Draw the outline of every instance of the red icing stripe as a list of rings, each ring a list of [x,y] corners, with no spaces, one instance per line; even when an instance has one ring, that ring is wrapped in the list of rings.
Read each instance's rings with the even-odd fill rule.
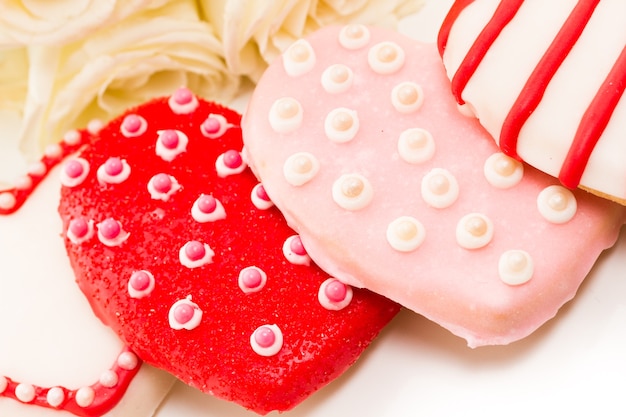
[[[513,18],[525,0],[502,0],[490,20],[478,36],[469,50],[458,69],[452,80],[452,91],[458,103],[463,104],[462,94],[467,84],[493,43],[497,38],[501,32]]]
[[[504,121],[500,136],[499,144],[502,151],[511,157],[518,158],[517,151],[517,146],[519,134],[523,126],[541,101],[550,81],[577,41],[600,0],[581,0],[574,8],[528,79]]]
[[[626,90],[626,46],[620,54],[616,62],[601,86],[598,92],[585,112],[579,125],[572,144],[560,172],[559,178],[565,186],[573,188],[577,187],[593,150],[604,130],[608,124],[617,105]]]
[[[438,34],[437,43],[440,56],[444,57],[443,56],[447,43],[451,29],[458,17],[467,6],[471,4],[475,0],[456,0],[448,12],[441,26]]]

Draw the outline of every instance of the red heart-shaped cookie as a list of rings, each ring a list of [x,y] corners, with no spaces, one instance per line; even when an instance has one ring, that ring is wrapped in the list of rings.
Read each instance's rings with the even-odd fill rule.
[[[508,343],[526,336],[551,317],[574,294],[602,250],[614,243],[624,219],[624,208],[585,193],[564,189],[556,180],[502,154],[477,121],[459,113],[435,45],[421,44],[395,32],[355,25],[343,27],[326,28],[293,44],[265,73],[254,91],[242,123],[247,160],[290,225],[300,233],[305,247],[321,267],[343,281],[380,293],[426,316],[468,340],[471,346]]]
[[[241,156],[240,114],[197,98],[184,88],[167,98],[156,99],[115,119],[100,131],[100,138],[65,165],[60,211],[64,224],[66,248],[78,282],[97,315],[120,335],[144,361],[170,372],[192,386],[260,413],[291,408],[349,367],[399,309],[395,303],[368,291],[349,288],[313,265],[300,242],[267,197]]]

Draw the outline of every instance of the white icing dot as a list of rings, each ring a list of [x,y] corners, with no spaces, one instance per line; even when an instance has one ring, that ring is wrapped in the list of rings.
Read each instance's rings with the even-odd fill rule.
[[[155,280],[154,276],[150,271],[144,270],[140,270],[132,273],[128,281],[127,287],[130,298],[140,299],[145,297],[152,293],[155,287]]]
[[[354,211],[362,209],[369,205],[373,199],[374,191],[372,186],[368,179],[360,174],[353,173],[351,174],[345,174],[340,177],[333,183],[332,190],[333,201],[341,207],[347,210]]]
[[[67,236],[70,241],[75,244],[80,244],[92,238],[95,234],[94,220],[86,220],[81,218],[77,218],[71,220],[68,225]]]
[[[112,184],[119,184],[125,181],[130,176],[131,168],[125,159],[113,158],[109,158],[106,162],[99,167],[96,173],[98,180],[101,185]]]
[[[135,114],[128,114],[123,120],[120,127],[120,131],[122,135],[128,138],[137,137],[143,134],[147,129],[148,125],[146,119],[139,115]]]
[[[0,394],[4,393],[8,386],[8,381],[6,377],[2,376],[0,376]]]
[[[33,385],[24,383],[21,383],[16,386],[15,391],[15,395],[18,400],[24,403],[29,403],[34,400],[36,394],[35,389]]]
[[[8,192],[0,192],[0,209],[6,210],[10,210],[14,208],[17,203],[15,196],[12,193]]]
[[[191,269],[200,267],[204,265],[212,263],[213,261],[214,252],[208,244],[195,241],[189,241],[182,246],[179,251],[179,261],[184,266]]]
[[[502,254],[499,260],[498,269],[501,280],[507,284],[512,285],[519,285],[528,281],[532,278],[534,271],[534,265],[531,256],[526,252],[522,250],[509,250]]]
[[[294,186],[301,186],[313,179],[319,171],[320,167],[319,162],[315,156],[307,152],[298,152],[288,157],[283,166],[283,173],[285,178],[288,183]]]
[[[266,284],[267,280],[267,276],[265,272],[261,269],[255,266],[249,266],[241,270],[238,277],[238,284],[241,290],[246,294],[250,293],[254,293],[259,291],[263,289]]]
[[[100,131],[104,126],[103,122],[98,119],[94,119],[89,122],[87,126],[87,130],[90,134],[94,135],[99,133]]]
[[[450,206],[457,200],[459,193],[459,187],[456,179],[451,173],[444,169],[440,168],[435,168],[422,178],[421,189],[422,197],[426,203],[435,208],[445,208]]]
[[[191,212],[193,219],[200,223],[205,223],[212,222],[226,218],[226,212],[221,202],[217,199],[210,195],[201,194],[196,200],[192,206]]]
[[[352,71],[348,66],[341,64],[335,64],[326,68],[321,77],[321,83],[325,91],[331,94],[338,94],[347,91],[352,85],[354,76]]]
[[[83,408],[88,407],[92,404],[95,398],[95,392],[93,388],[88,386],[79,388],[76,392],[75,398],[77,405]]]
[[[26,190],[32,188],[33,182],[31,177],[27,175],[23,175],[16,179],[15,184],[16,189],[22,190]]]
[[[111,370],[107,370],[102,373],[99,379],[99,383],[103,386],[107,388],[111,388],[115,387],[118,383],[119,381],[119,377],[117,373],[115,371]]]
[[[293,235],[288,237],[283,244],[282,250],[285,257],[291,264],[298,265],[303,265],[308,266],[311,262],[311,258],[307,253],[302,243],[299,235]]]
[[[412,82],[404,82],[395,86],[392,91],[391,96],[392,104],[397,111],[401,113],[410,113],[419,109],[424,101],[424,94],[421,86]]]
[[[436,147],[433,137],[427,130],[419,128],[411,128],[402,132],[398,140],[398,151],[401,158],[405,161],[412,164],[418,164],[423,163],[429,160],[434,156]]]
[[[250,337],[250,344],[255,353],[267,357],[275,355],[282,349],[283,343],[283,333],[277,325],[273,324],[274,325],[264,325],[257,328]]]
[[[200,128],[202,135],[210,139],[215,139],[223,136],[226,131],[236,125],[228,122],[226,118],[223,115],[219,114],[210,113],[205,121],[201,124]]]
[[[74,129],[67,131],[63,136],[63,142],[71,146],[77,145],[80,141],[81,140],[81,136],[80,132]]]
[[[172,176],[166,174],[160,173],[162,174],[157,174],[150,179],[147,185],[148,192],[150,193],[152,199],[167,202],[172,195],[182,188],[176,179]]]
[[[215,164],[217,173],[219,177],[224,178],[230,175],[235,175],[243,172],[247,167],[247,165],[242,156],[240,152],[233,150],[229,150],[218,156]]]
[[[457,243],[462,247],[468,249],[477,249],[485,246],[493,240],[494,228],[492,221],[486,215],[479,213],[470,213],[465,216],[457,223],[456,234]]]
[[[294,131],[302,125],[303,117],[303,110],[301,104],[296,99],[289,97],[284,97],[275,101],[269,111],[269,121],[273,130],[278,133],[289,133]]]
[[[57,408],[62,404],[65,399],[65,393],[63,389],[59,387],[53,387],[48,390],[46,397],[46,400],[51,407]]]
[[[260,182],[259,184],[255,185],[251,192],[251,200],[255,207],[261,210],[266,210],[274,206],[274,203],[270,200],[268,195],[267,195],[263,186]]]
[[[297,77],[305,74],[312,70],[316,62],[316,58],[314,50],[308,41],[303,39],[299,39],[287,48],[287,49],[283,54],[283,63],[285,71],[290,77]]]
[[[407,216],[401,216],[391,222],[388,226],[386,233],[386,237],[389,244],[396,250],[403,252],[409,252],[418,248],[424,241],[426,236],[426,232],[423,224],[413,217]]]
[[[180,87],[170,96],[168,100],[168,104],[171,110],[176,114],[188,114],[193,112],[199,105],[199,101],[192,92],[188,88],[184,87]]]
[[[182,153],[186,151],[189,139],[185,133],[179,130],[169,129],[156,131],[158,135],[155,150],[157,156],[161,157],[165,161],[170,162]]]
[[[339,34],[339,42],[344,48],[352,50],[360,49],[369,43],[370,39],[370,32],[368,28],[364,25],[360,24],[349,24],[342,28]]]
[[[191,301],[191,296],[177,301],[171,307],[168,314],[169,324],[172,329],[177,330],[185,329],[187,330],[191,330],[199,326],[202,319],[203,312],[202,311],[197,304]]]
[[[325,309],[337,311],[346,307],[352,302],[353,291],[350,285],[345,284],[334,278],[329,278],[320,285],[318,292],[318,300]]]
[[[338,143],[344,143],[353,139],[359,130],[359,119],[356,111],[345,108],[336,108],[329,112],[325,119],[324,127],[326,136],[329,140]]]
[[[122,245],[129,237],[131,234],[123,229],[121,222],[111,218],[107,218],[96,225],[98,238],[101,243],[108,247],[116,247]]]
[[[41,161],[37,161],[29,166],[28,170],[28,174],[32,175],[36,177],[41,177],[45,175],[47,171],[47,168],[45,164]]]
[[[69,160],[65,163],[63,168],[61,172],[60,180],[63,185],[67,187],[75,187],[81,184],[86,178],[88,174],[90,169],[90,165],[88,161],[82,158],[74,158]]]
[[[388,41],[383,41],[371,47],[368,54],[368,62],[371,69],[375,72],[381,74],[391,74],[396,72],[401,69],[405,61],[405,52],[399,45],[394,42]]]
[[[44,155],[47,157],[52,158],[60,158],[64,152],[59,144],[53,144],[47,146],[44,151]]]
[[[562,224],[571,220],[577,212],[577,203],[576,198],[572,192],[564,187],[559,185],[552,185],[542,190],[539,194],[537,200],[537,207],[542,216],[551,223]]]
[[[523,164],[520,162],[502,153],[498,152],[491,155],[485,162],[483,171],[485,177],[490,184],[496,188],[505,189],[510,188],[516,185],[522,180],[524,171]]]
[[[121,353],[118,357],[117,362],[118,366],[123,369],[129,371],[136,369],[139,364],[139,359],[134,353],[129,351],[126,351]]]

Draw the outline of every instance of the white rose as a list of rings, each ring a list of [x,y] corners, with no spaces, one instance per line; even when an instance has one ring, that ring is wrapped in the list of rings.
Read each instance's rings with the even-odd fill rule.
[[[250,77],[253,81],[257,81],[268,63],[274,59],[288,46],[296,40],[324,26],[332,24],[344,24],[350,22],[394,27],[400,18],[415,12],[419,9],[422,0],[300,0],[271,0],[263,1],[241,0],[199,0],[204,18],[214,26],[223,44],[225,57],[228,67],[232,72]]]
[[[152,8],[162,6],[167,0],[62,0],[2,0],[0,4],[0,47],[5,46],[41,44],[58,45],[76,40],[105,25],[112,24],[138,11],[148,7]]]
[[[128,108],[157,96],[169,94],[184,84],[197,94],[212,100],[224,102],[232,98],[239,87],[239,78],[227,72],[221,52],[221,47],[210,26],[198,20],[195,2],[190,1],[174,1],[159,9],[143,12],[94,33],[83,41],[59,47],[29,47],[30,66],[28,93],[20,135],[21,147],[31,157],[37,156],[46,144],[58,142],[66,130],[85,125],[94,117],[106,120]]]

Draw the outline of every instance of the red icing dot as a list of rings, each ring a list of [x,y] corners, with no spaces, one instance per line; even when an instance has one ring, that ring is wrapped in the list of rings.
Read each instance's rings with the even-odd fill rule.
[[[179,139],[178,134],[175,130],[166,130],[162,133],[161,137],[161,141],[164,146],[169,149],[176,149],[179,143]]]
[[[84,172],[84,168],[82,164],[77,160],[71,160],[66,163],[66,164],[64,169],[66,174],[69,178],[76,178],[80,177],[83,173]]]
[[[226,167],[233,169],[235,169],[241,166],[242,162],[243,162],[240,153],[234,150],[229,150],[224,153],[224,163]]]
[[[105,163],[104,169],[107,174],[111,176],[115,176],[120,174],[123,170],[123,165],[121,159],[116,157],[110,157]]]
[[[172,182],[170,178],[167,174],[162,173],[154,176],[153,180],[153,184],[154,188],[157,192],[163,193],[167,193],[171,190],[172,186]]]
[[[260,347],[265,348],[271,347],[276,341],[276,336],[273,330],[268,326],[261,326],[256,330],[254,334],[254,338],[256,342]]]
[[[135,271],[131,276],[130,280],[130,284],[132,288],[138,291],[143,291],[147,289],[150,285],[151,281],[150,276],[144,271]]]
[[[290,244],[290,248],[292,252],[298,255],[302,256],[307,254],[307,253],[303,245],[299,236],[294,236],[291,240]]]
[[[262,282],[262,275],[256,268],[250,268],[242,272],[242,281],[244,285],[248,288],[257,288]]]
[[[69,230],[75,237],[81,238],[87,235],[89,228],[88,223],[85,219],[81,218],[71,219],[69,226]]]
[[[179,323],[184,324],[188,322],[193,318],[194,314],[194,307],[187,303],[182,303],[175,307],[174,312],[174,319]]]
[[[141,121],[139,117],[139,116],[132,114],[131,115],[127,115],[124,119],[122,123],[122,127],[127,131],[133,133],[138,132],[141,126]]]
[[[256,195],[261,199],[266,201],[270,201],[270,199],[266,192],[264,187],[263,186],[259,184],[258,188],[257,186],[256,189]]]
[[[341,282],[337,280],[332,280],[334,281],[329,282],[325,288],[324,292],[328,299],[333,302],[340,302],[346,299],[347,291],[347,286]]]
[[[174,99],[176,103],[181,104],[187,104],[191,102],[193,98],[193,94],[192,93],[189,89],[182,87],[181,87],[174,92]]]
[[[192,261],[197,261],[201,259],[206,255],[206,251],[204,246],[201,242],[195,241],[189,241],[185,246],[185,255]]]
[[[199,208],[201,212],[209,214],[210,213],[214,212],[217,206],[217,204],[216,200],[213,196],[207,195],[202,195],[198,200],[198,208]]]
[[[109,218],[103,221],[99,226],[99,230],[102,236],[107,239],[113,239],[117,237],[121,232],[121,228],[118,222],[115,219]]]
[[[202,127],[204,131],[210,134],[214,134],[218,132],[219,131],[221,127],[221,123],[220,122],[217,118],[213,117],[208,117],[203,123]]]

